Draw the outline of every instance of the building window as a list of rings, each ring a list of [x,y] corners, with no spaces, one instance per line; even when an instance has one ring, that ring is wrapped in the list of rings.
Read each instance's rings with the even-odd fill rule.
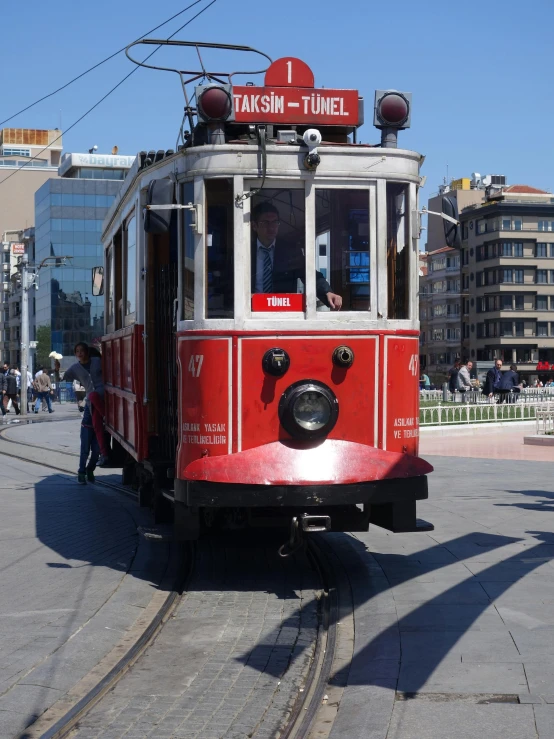
[[[522,229],[522,220],[517,218],[513,220],[513,230],[516,231],[521,231]]]
[[[537,269],[536,272],[536,283],[539,284],[546,284],[548,280],[548,270],[544,269]]]
[[[513,256],[516,257],[523,257],[523,243],[521,242],[515,242],[517,243],[513,243]]]
[[[444,334],[444,330],[442,329],[433,329],[432,335],[433,339],[433,341],[442,341],[443,339]]]
[[[502,256],[505,257],[511,257],[512,255],[512,243],[508,242],[504,242],[502,245]]]
[[[466,222],[465,222],[463,223],[462,224],[462,240],[467,240],[468,238],[468,226]]]
[[[553,243],[549,245],[550,247],[550,251],[549,253],[551,258],[554,258],[554,243]]]
[[[537,322],[537,331],[536,335],[539,337],[547,337],[548,335],[548,323],[546,322]]]
[[[547,246],[549,246],[545,243],[537,243],[535,247],[535,257],[540,258],[545,258],[548,256],[547,251]]]
[[[476,230],[477,234],[482,234],[486,233],[487,229],[486,219],[478,219],[476,222]]]
[[[502,219],[502,230],[510,231],[511,229],[511,219]]]
[[[512,295],[502,295],[501,298],[501,309],[504,310],[512,310]]]
[[[553,222],[544,220],[539,220],[538,223],[538,230],[541,231],[552,231],[553,229]]]
[[[477,323],[477,332],[476,334],[477,338],[484,338],[485,336],[484,328],[484,324],[482,323]]]
[[[505,337],[508,336],[512,336],[513,334],[513,326],[512,322],[501,322],[501,335]]]
[[[536,310],[548,310],[548,296],[541,296],[537,295],[536,298]]]
[[[522,321],[516,321],[515,324],[515,336],[518,337],[523,337],[524,335],[524,322]]]
[[[523,284],[524,282],[524,270],[522,269],[515,269],[514,272],[515,283],[519,284]]]
[[[515,295],[515,310],[524,310],[524,296],[522,295]]]
[[[513,270],[511,269],[505,269],[500,271],[500,275],[501,277],[500,282],[505,283],[512,283],[513,281]]]
[[[31,150],[26,148],[7,148],[3,147],[2,154],[5,156],[12,156],[31,157]]]

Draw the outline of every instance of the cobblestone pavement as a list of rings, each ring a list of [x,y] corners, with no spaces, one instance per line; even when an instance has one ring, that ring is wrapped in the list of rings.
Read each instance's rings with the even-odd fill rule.
[[[475,736],[490,739],[552,739],[554,735],[554,465],[550,463],[444,457],[427,457],[436,468],[430,479],[430,498],[419,506],[419,515],[435,523],[434,533],[393,535],[377,528],[352,540],[352,547],[343,547],[355,600],[355,655],[331,739],[464,739]]]
[[[105,488],[78,485],[74,476],[53,473],[40,467],[39,459],[52,462],[55,453],[34,452],[35,464],[3,456],[0,448],[1,489],[0,548],[0,738],[15,736],[57,700],[108,653],[143,611],[165,571],[168,558],[167,544],[147,542],[138,536],[137,525],[150,518],[132,501]],[[56,447],[57,434],[65,434],[66,423],[45,423],[32,426],[44,443]],[[74,445],[78,440],[78,420],[68,422]],[[13,432],[24,436],[32,427],[14,426]],[[72,460],[64,455],[63,463]]]
[[[275,736],[300,691],[313,654],[317,630],[317,577],[302,554],[286,560],[279,558],[277,548],[282,539],[239,532],[222,542],[206,540],[200,544],[194,576],[174,618],[167,624],[145,655],[116,687],[82,722],[72,736],[82,739],[96,737],[104,739],[147,737],[185,739],[242,739],[246,737],[267,738]]]

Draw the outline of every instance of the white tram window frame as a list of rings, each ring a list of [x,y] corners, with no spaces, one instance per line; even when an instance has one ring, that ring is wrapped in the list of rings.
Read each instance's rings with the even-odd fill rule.
[[[241,239],[240,246],[235,241],[235,255],[240,250],[242,257],[242,289],[241,293],[235,281],[235,316],[239,315],[237,311],[237,302],[242,296],[243,308],[241,312],[245,321],[252,321],[256,328],[262,328],[258,322],[268,323],[272,322],[281,324],[296,321],[305,321],[309,312],[309,290],[313,291],[313,300],[315,312],[315,272],[311,276],[307,270],[305,291],[308,296],[306,314],[304,311],[278,312],[252,311],[251,273],[251,223],[250,219],[252,197],[243,201],[243,207],[236,210],[242,212],[242,224],[240,216],[235,215],[235,223],[239,222],[239,228],[235,230],[235,237],[240,230]],[[305,228],[306,248],[305,259],[307,265],[310,251],[314,254],[312,262],[315,265],[315,242],[310,246],[309,235],[315,238],[313,218],[310,228],[308,216],[308,205],[306,194],[310,183],[302,180],[292,180],[284,178],[272,177],[266,179],[263,183],[263,189],[304,190],[305,204]],[[244,189],[234,195],[262,187],[262,178],[243,178],[242,183]],[[235,271],[239,259],[235,258]]]
[[[131,326],[136,322],[138,294],[137,278],[138,256],[139,247],[138,240],[138,228],[137,211],[134,207],[125,217],[124,221],[123,236],[123,247],[122,284],[123,314],[122,318],[124,327]],[[134,218],[135,254],[135,267],[134,271],[135,293],[135,310],[129,313],[126,312],[129,275],[128,272],[128,244],[129,226],[132,222]]]
[[[369,221],[369,261],[370,277],[369,281],[370,295],[370,306],[368,311],[316,311],[315,300],[307,302],[309,308],[307,318],[321,322],[364,322],[377,319],[378,292],[378,283],[377,272],[379,261],[377,257],[377,210],[376,181],[355,183],[350,180],[347,185],[344,181],[336,180],[317,180],[307,198],[307,202],[310,198],[313,204],[310,209],[312,226],[312,238],[308,241],[308,232],[306,238],[308,243],[313,244],[313,270],[307,270],[315,274],[316,259],[315,244],[316,237],[315,230],[315,191],[319,189],[324,190],[343,190],[367,191],[368,197]],[[315,285],[312,295],[315,296]],[[306,207],[308,213],[308,201]],[[334,286],[331,284],[332,291]]]

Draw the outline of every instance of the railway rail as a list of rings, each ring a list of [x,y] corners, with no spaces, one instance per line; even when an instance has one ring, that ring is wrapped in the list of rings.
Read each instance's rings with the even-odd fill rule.
[[[336,715],[341,691],[340,680],[333,680],[333,673],[337,673],[341,666],[335,662],[338,641],[348,642],[353,630],[344,629],[338,637],[339,611],[349,607],[342,600],[348,600],[349,588],[338,582],[338,561],[328,543],[314,534],[306,538],[305,553],[318,582],[318,619],[316,635],[307,669],[302,676],[301,686],[291,698],[280,722],[278,734],[282,739],[306,739],[317,734],[319,739],[329,735],[333,724],[328,715]],[[189,544],[179,552],[175,578],[167,596],[149,622],[120,659],[95,680],[86,693],[68,707],[62,713],[53,706],[21,735],[29,739],[60,739],[67,736],[77,737],[81,735],[80,726],[86,727],[86,718],[125,677],[135,664],[138,668],[146,650],[155,653],[157,639],[187,594],[187,584],[199,566],[195,556],[195,545]],[[11,427],[0,429],[0,454],[28,462],[59,473],[74,474],[74,470],[55,464],[40,462],[24,454],[25,450],[50,450],[40,445],[6,438]],[[137,494],[128,487],[97,479],[97,485],[137,499]],[[56,450],[56,454],[73,459],[79,455],[70,452]],[[260,724],[250,736],[255,737]],[[262,590],[264,585],[260,579],[259,586]],[[340,651],[344,653],[344,643]]]

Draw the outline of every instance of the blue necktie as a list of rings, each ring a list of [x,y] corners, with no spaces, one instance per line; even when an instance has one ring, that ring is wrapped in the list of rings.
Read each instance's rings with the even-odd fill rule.
[[[272,282],[273,284],[272,275],[272,268],[271,255],[269,249],[263,248],[264,263],[263,268],[263,293],[268,293],[272,292]]]

